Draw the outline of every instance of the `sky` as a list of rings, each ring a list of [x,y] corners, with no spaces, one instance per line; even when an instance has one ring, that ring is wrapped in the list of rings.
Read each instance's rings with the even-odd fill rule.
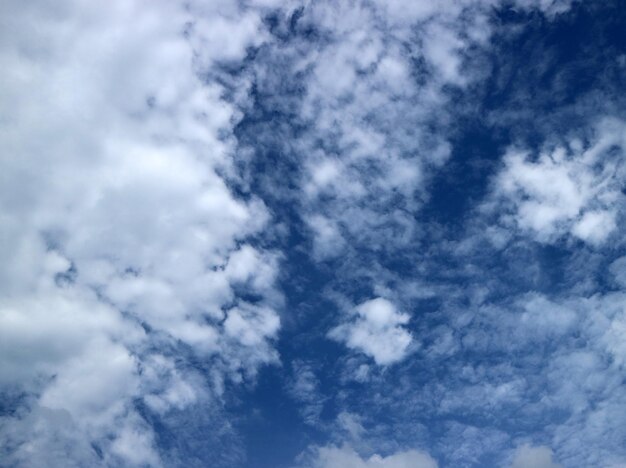
[[[0,467],[430,468],[626,468],[626,239],[626,2],[615,0],[190,0],[30,1],[6,0],[0,3],[0,328]]]

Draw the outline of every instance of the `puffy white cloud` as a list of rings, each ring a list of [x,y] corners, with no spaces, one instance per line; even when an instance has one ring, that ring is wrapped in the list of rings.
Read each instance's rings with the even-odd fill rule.
[[[553,461],[553,456],[552,451],[549,447],[541,446],[534,447],[526,444],[517,448],[512,464],[509,466],[512,468],[559,468],[563,466]]]
[[[616,229],[615,214],[609,211],[589,211],[584,213],[573,227],[572,232],[574,235],[591,244],[600,244]]]
[[[621,185],[624,178],[624,166],[615,151],[623,151],[626,144],[623,137],[624,125],[621,121],[605,120],[597,124],[595,140],[585,149],[577,139],[570,142],[569,148],[559,147],[550,152],[543,152],[534,160],[527,152],[512,150],[504,157],[504,167],[497,177],[495,196],[511,203],[513,213],[500,218],[505,225],[512,224],[542,242],[552,242],[565,235],[570,235],[596,246],[602,245],[617,228],[617,218],[621,212]]]
[[[450,159],[451,147],[445,133],[450,117],[450,89],[464,89],[477,77],[467,58],[468,50],[486,45],[491,34],[490,14],[499,1],[471,1],[424,3],[354,1],[349,3],[325,1],[305,3],[294,17],[287,14],[277,20],[276,28],[282,35],[277,47],[264,50],[266,63],[255,64],[256,86],[265,110],[289,114],[289,124],[259,126],[265,138],[281,150],[281,158],[291,159],[297,181],[296,188],[271,187],[268,191],[292,203],[295,199],[298,213],[308,231],[314,261],[334,263],[337,283],[363,282],[375,289],[384,283],[383,274],[373,274],[372,270],[386,270],[375,259],[416,247],[425,227],[419,222],[419,213],[427,197],[432,176]],[[412,337],[398,325],[375,330],[367,319],[359,319],[353,326],[341,325],[330,335],[384,363],[396,362],[405,356]],[[609,219],[590,218],[583,223],[580,234],[591,241],[599,240],[598,227]],[[553,4],[518,2],[522,7],[552,9]],[[291,124],[298,128],[297,135],[289,133]],[[315,41],[308,36],[308,31],[315,31]]]
[[[130,466],[152,466],[157,467],[162,466],[158,453],[153,449],[154,443],[150,429],[144,426],[131,426],[127,423],[119,432],[116,438],[111,445],[111,452],[117,456]]]
[[[248,47],[266,40],[260,10],[227,2],[108,2],[104,7],[68,0],[51,7],[43,2],[4,2],[1,7],[0,64],[6,70],[1,79],[0,137],[4,147],[0,173],[0,222],[3,226],[0,245],[0,333],[2,390],[16,393],[19,411],[1,419],[2,458],[21,465],[40,465],[49,452],[55,466],[160,465],[151,427],[139,414],[134,403],[142,399],[156,414],[182,408],[219,390],[225,378],[237,381],[278,357],[271,344],[280,324],[275,308],[281,300],[273,285],[277,271],[277,255],[248,245],[246,239],[262,230],[270,216],[262,202],[252,197],[244,201],[233,195],[224,176],[232,172],[235,143],[232,130],[241,113],[212,75],[216,63],[244,59]],[[181,347],[213,362],[215,389],[160,353],[175,353]],[[244,302],[237,292],[243,288],[254,298]],[[231,85],[246,91],[248,84],[241,80]]]
[[[316,468],[438,468],[437,462],[427,454],[419,451],[413,450],[398,452],[385,457],[375,454],[367,458],[361,457],[353,448],[348,445],[344,445],[341,447],[331,446],[318,448],[316,451],[316,458],[309,466]]]
[[[402,326],[408,323],[410,317],[406,314],[399,313],[391,302],[383,298],[376,298],[358,305],[352,314],[356,315],[354,320],[340,325],[330,331],[329,336],[334,339],[344,342],[350,348],[358,350],[371,357],[380,365],[388,365],[400,361],[407,356],[412,339],[411,333]]]
[[[304,468],[393,468],[436,468],[440,465],[425,451],[413,449],[399,450],[396,442],[389,443],[376,437],[375,431],[368,431],[363,425],[363,418],[357,414],[343,411],[336,418],[336,428],[340,430],[333,435],[335,442],[324,446],[313,445],[298,456],[296,466]],[[381,442],[387,449],[375,449],[372,447],[380,447]],[[378,452],[384,452],[389,454],[383,456]],[[340,443],[336,440],[344,440]]]

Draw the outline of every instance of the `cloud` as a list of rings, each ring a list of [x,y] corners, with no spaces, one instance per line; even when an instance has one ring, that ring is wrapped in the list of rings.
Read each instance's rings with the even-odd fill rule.
[[[421,209],[429,202],[432,181],[451,159],[451,121],[456,110],[451,96],[469,89],[486,72],[471,60],[474,51],[488,48],[493,26],[490,15],[503,3],[496,1],[452,1],[429,6],[390,2],[355,1],[348,3],[322,1],[303,4],[299,9],[284,8],[272,18],[273,44],[262,47],[252,67],[256,105],[252,116],[240,129],[253,154],[272,161],[271,172],[251,164],[250,172],[267,199],[273,199],[278,212],[287,207],[298,222],[296,230],[303,233],[310,245],[306,247],[316,265],[331,265],[335,278],[329,288],[364,288],[372,291],[388,287],[389,278],[394,276],[383,260],[399,257],[417,263],[421,256],[423,238],[431,226],[421,218]],[[611,219],[592,217],[582,222],[579,235],[596,242],[601,225]],[[401,343],[386,361],[399,361],[408,340],[403,331],[389,328],[390,340]],[[566,10],[567,2],[522,2],[515,5],[525,9]]]
[[[141,411],[152,411],[156,417],[220,395],[226,383],[253,377],[261,365],[277,362],[278,356],[272,344],[280,326],[277,310],[282,299],[274,284],[278,269],[277,254],[251,245],[248,239],[262,232],[270,216],[264,204],[253,196],[238,198],[231,189],[238,177],[232,165],[236,146],[232,128],[241,117],[237,104],[226,97],[226,88],[247,90],[245,81],[217,82],[213,73],[223,63],[244,60],[248,49],[267,39],[261,19],[265,6],[244,8],[230,3],[108,2],[105,8],[67,0],[50,9],[45,3],[5,2],[1,7],[3,20],[0,64],[9,71],[0,79],[4,105],[0,115],[0,134],[5,150],[0,178],[0,221],[3,225],[0,253],[1,390],[15,395],[13,411],[1,417],[0,441],[3,459],[16,464],[43,465],[46,457],[63,466],[160,465],[163,454],[155,441],[155,431]],[[212,378],[198,379],[187,360],[191,357],[211,363]]]
[[[513,461],[510,467],[513,468],[559,468],[563,466],[554,462],[552,450],[548,447],[540,446],[535,447],[525,444],[516,449]]]
[[[369,248],[377,248],[394,232],[403,232],[394,240],[396,245],[402,236],[410,237],[411,222],[399,207],[410,210],[413,196],[423,190],[424,171],[428,165],[439,165],[448,157],[449,145],[435,134],[424,134],[421,129],[436,113],[432,112],[442,99],[437,88],[439,80],[434,80],[432,87],[419,87],[413,78],[410,63],[412,54],[402,48],[401,43],[409,33],[403,18],[398,29],[387,29],[384,24],[385,13],[394,22],[400,18],[395,9],[359,1],[349,8],[336,4],[323,2],[307,7],[298,24],[314,26],[327,40],[328,46],[318,42],[297,59],[297,66],[306,70],[305,90],[301,101],[299,117],[311,130],[295,142],[294,152],[307,156],[301,182],[303,210],[313,231],[317,251],[329,255],[337,253],[324,246],[331,246],[330,238]],[[428,44],[436,44],[443,40],[443,35],[435,32]]]
[[[539,22],[549,24],[570,6],[570,1],[448,1],[441,3],[387,1],[319,2],[111,2],[104,8],[66,0],[58,4],[6,2],[0,8],[0,63],[6,72],[0,79],[0,138],[5,148],[0,175],[0,389],[4,402],[0,425],[0,455],[8,464],[82,466],[227,466],[245,465],[244,448],[235,435],[240,420],[220,409],[235,385],[253,381],[262,366],[277,363],[283,301],[278,282],[297,298],[286,321],[293,327],[281,382],[309,430],[319,430],[331,412],[350,444],[313,447],[304,467],[436,467],[433,457],[409,447],[424,447],[447,466],[504,464],[516,436],[549,440],[559,459],[586,466],[623,462],[625,331],[622,251],[624,122],[601,118],[584,131],[547,135],[537,152],[520,139],[505,152],[491,189],[469,228],[438,225],[438,183],[465,159],[452,150],[459,127],[457,96],[476,93],[478,78],[501,73],[487,70],[501,13],[528,18],[512,8],[543,11]],[[558,466],[550,448],[521,445],[511,466]],[[295,323],[302,307],[310,307],[307,337],[305,352]],[[345,345],[348,356],[330,355],[322,365],[316,353],[330,349],[326,337]],[[291,261],[298,278],[280,274],[285,260]]]
[[[316,457],[309,466],[317,468],[437,468],[438,465],[435,460],[425,453],[414,450],[395,453],[385,457],[375,454],[367,458],[363,458],[348,445],[344,445],[341,447],[329,446],[316,449]]]
[[[338,326],[329,332],[329,336],[335,340],[342,341],[350,348],[360,351],[373,358],[378,365],[388,365],[402,360],[407,356],[412,339],[411,334],[401,326],[408,323],[410,317],[406,314],[398,313],[394,305],[389,301],[383,298],[375,298],[358,305],[355,309],[356,319]]]
[[[477,313],[470,326],[465,326],[461,339],[464,352],[488,356],[502,352],[506,359],[485,366],[466,363],[460,355],[458,374],[446,384],[445,396],[438,396],[436,405],[444,414],[475,413],[502,415],[523,404],[525,408],[515,414],[535,431],[551,434],[554,448],[562,459],[575,459],[580,466],[602,464],[618,456],[612,445],[624,435],[622,416],[608,417],[612,409],[621,405],[625,396],[620,386],[620,369],[626,355],[621,342],[624,336],[623,294],[619,292],[587,298],[572,294],[566,297],[554,297],[550,300],[535,294],[524,295],[512,304],[494,308],[483,306],[482,313],[488,313],[488,318]],[[520,449],[520,460],[549,459],[550,450]],[[560,416],[558,424],[552,419],[557,412]],[[525,465],[512,466],[536,466],[530,461]],[[553,426],[546,430],[545,424]]]
[[[419,230],[414,217],[428,197],[430,178],[449,161],[451,150],[448,125],[453,110],[448,90],[465,90],[485,72],[473,67],[468,55],[470,50],[487,46],[492,30],[489,15],[493,8],[502,5],[497,1],[446,1],[433,6],[409,6],[401,2],[370,2],[354,1],[350,5],[333,2],[316,2],[303,8],[287,44],[279,49],[281,69],[291,67],[298,79],[298,93],[295,117],[304,131],[286,145],[285,158],[294,154],[303,167],[300,176],[301,208],[314,240],[315,250],[321,260],[339,255],[329,246],[345,240],[350,247],[385,251],[407,246]],[[516,6],[523,9],[539,9],[548,14],[567,11],[570,1],[519,1]],[[260,83],[269,93],[285,80],[284,73],[273,77],[271,72],[264,69]],[[315,42],[301,37],[298,32],[314,30],[319,37]],[[275,97],[277,101],[292,102],[279,95]],[[288,54],[289,49],[297,51],[295,57]]]
[[[622,256],[614,260],[610,265],[609,270],[612,274],[616,282],[622,287],[626,287],[626,256]]]
[[[341,233],[339,225],[336,221],[330,219],[322,215],[317,214],[311,216],[306,219],[307,224],[314,234],[313,241],[313,249],[316,258],[321,259],[332,258],[340,255],[346,247],[346,242]]]
[[[512,214],[501,215],[502,224],[514,226],[541,242],[554,242],[566,235],[578,238],[593,246],[599,246],[606,242],[616,228],[623,195],[620,188],[624,175],[623,165],[617,155],[623,153],[623,123],[615,120],[605,120],[597,124],[594,141],[585,148],[578,139],[570,141],[568,147],[560,146],[551,151],[544,151],[534,159],[527,152],[510,150],[504,158],[504,167],[497,177],[495,195],[512,206]]]
[[[317,375],[314,368],[308,363],[297,360],[292,363],[292,375],[287,384],[287,391],[290,396],[299,403],[299,411],[301,416],[305,423],[314,426],[319,424],[324,404],[327,399],[324,395]]]

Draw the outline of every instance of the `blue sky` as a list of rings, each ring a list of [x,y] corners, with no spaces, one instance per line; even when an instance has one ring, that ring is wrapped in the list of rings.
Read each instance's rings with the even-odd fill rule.
[[[105,6],[73,0],[25,2],[9,1],[0,5],[0,143],[0,466],[85,467],[431,468],[438,467],[571,468],[626,466],[626,245],[622,237],[626,214],[626,101],[626,3],[619,1],[519,0],[447,0],[442,2],[293,0],[107,2]]]

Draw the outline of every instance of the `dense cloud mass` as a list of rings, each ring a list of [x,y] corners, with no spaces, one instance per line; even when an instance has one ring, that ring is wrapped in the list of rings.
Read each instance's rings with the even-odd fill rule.
[[[626,104],[622,88],[626,78],[626,5],[621,0],[580,2],[565,0],[448,0],[441,2],[385,0],[110,1],[99,5],[77,0],[21,2],[10,0],[0,6],[0,347],[0,465],[10,467],[189,467],[422,468],[453,467],[562,468],[626,466],[626,244],[622,236],[626,217]]]
[[[222,391],[225,379],[239,380],[255,374],[259,366],[279,359],[271,343],[279,327],[280,293],[274,288],[278,253],[251,245],[247,239],[261,231],[270,218],[266,207],[258,197],[236,198],[227,184],[235,149],[231,129],[240,117],[236,105],[223,98],[224,88],[212,78],[202,79],[219,60],[242,60],[247,47],[261,40],[260,12],[243,12],[229,4],[183,8],[174,4],[113,2],[99,8],[82,2],[3,5],[3,109],[2,116],[2,292],[0,322],[3,389],[9,394],[10,410],[2,419],[3,458],[13,465],[85,466],[100,462],[109,465],[162,465],[153,430],[139,408],[159,414],[197,404]],[[184,367],[191,355],[210,363],[207,376]],[[221,39],[204,36],[203,29],[216,36],[215,24],[223,23]],[[238,41],[225,39],[233,33]]]

